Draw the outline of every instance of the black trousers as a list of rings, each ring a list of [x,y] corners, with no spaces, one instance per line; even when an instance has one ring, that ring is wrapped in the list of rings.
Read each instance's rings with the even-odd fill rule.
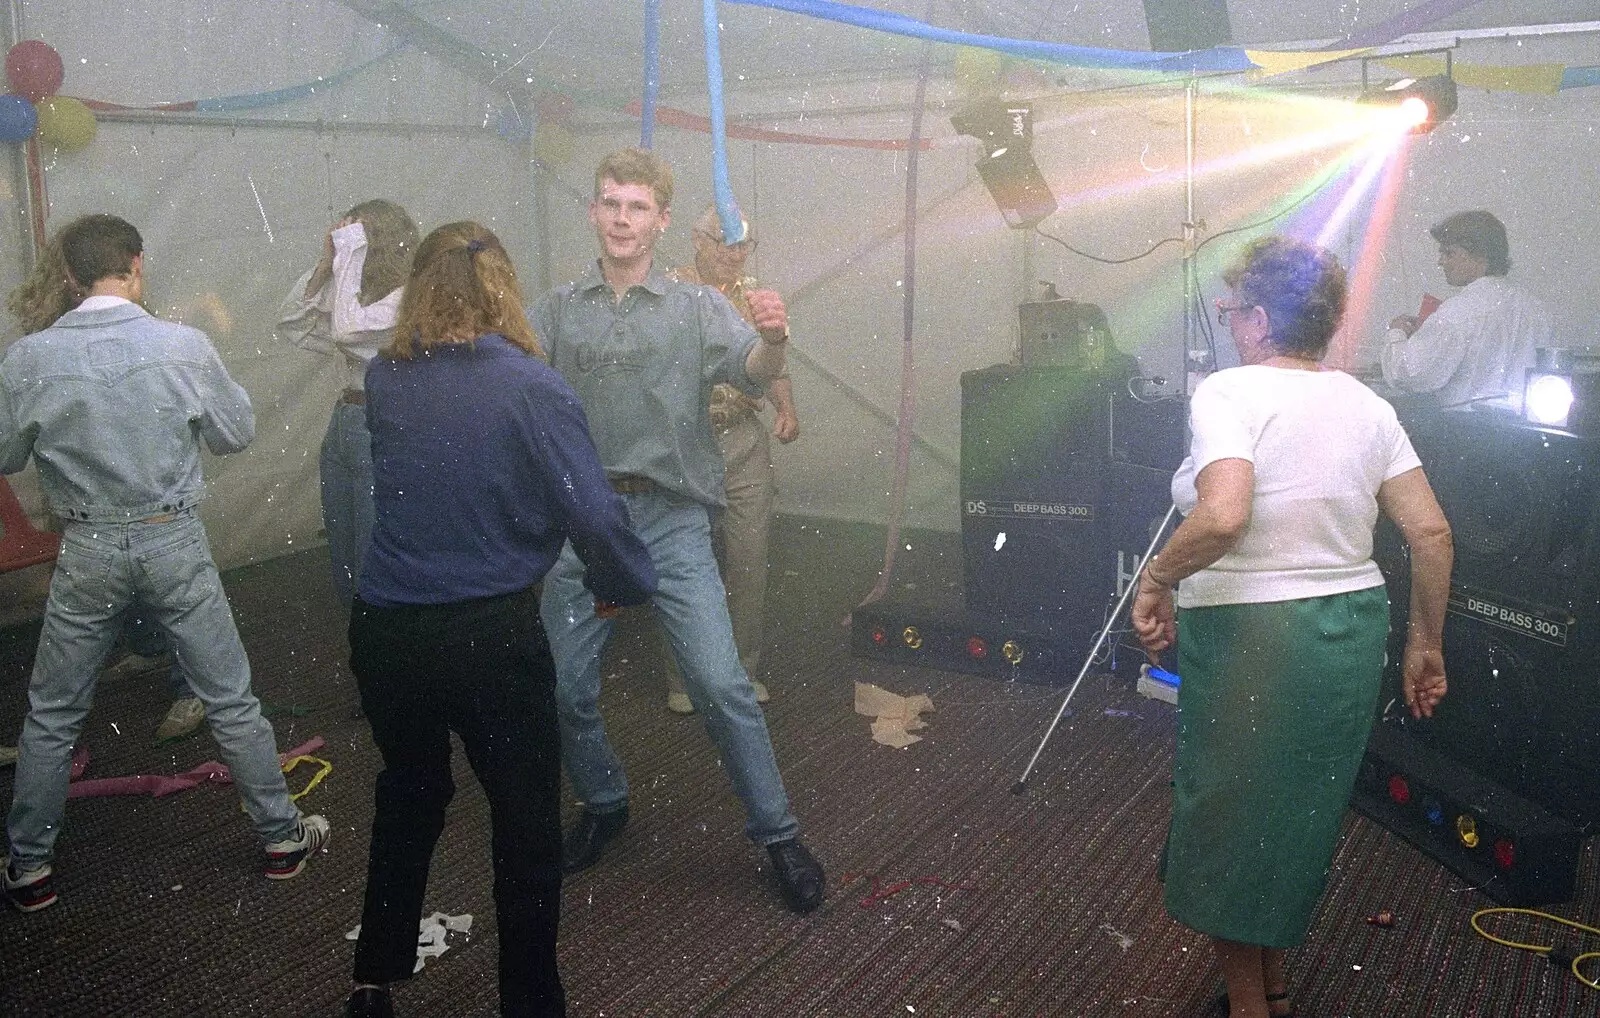
[[[416,960],[417,938],[431,858],[453,793],[449,732],[457,732],[488,801],[491,816],[494,887],[499,939],[499,985],[503,1018],[560,1018],[566,1013],[556,954],[560,904],[559,740],[554,692],[555,670],[540,619],[535,590],[453,604],[380,608],[355,600],[350,627],[353,670],[384,769],[376,779],[374,817],[361,929],[353,974],[359,983],[385,983],[410,978]]]

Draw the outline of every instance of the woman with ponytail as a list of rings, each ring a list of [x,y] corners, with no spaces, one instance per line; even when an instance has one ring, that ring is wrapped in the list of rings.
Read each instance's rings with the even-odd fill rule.
[[[393,338],[367,371],[365,409],[373,443],[375,524],[349,627],[353,669],[384,768],[377,778],[369,870],[348,1017],[393,1015],[388,985],[412,975],[428,867],[451,797],[450,732],[458,734],[489,804],[499,946],[500,1014],[508,1018],[549,1018],[566,1014],[555,955],[560,900],[559,755],[554,666],[540,618],[536,587],[569,540],[587,567],[586,583],[599,603],[638,605],[654,593],[656,574],[599,462],[578,397],[546,362],[525,317],[514,268],[495,235],[477,223],[459,222],[435,229],[419,246],[398,310]]]

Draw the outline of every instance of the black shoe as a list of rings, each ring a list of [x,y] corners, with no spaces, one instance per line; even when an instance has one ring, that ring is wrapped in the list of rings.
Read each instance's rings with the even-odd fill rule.
[[[389,989],[380,987],[363,987],[353,991],[347,1000],[345,1008],[345,1018],[395,1018]]]
[[[796,837],[766,846],[778,879],[781,894],[787,906],[792,912],[803,914],[816,909],[823,902],[825,881],[823,867]]]
[[[589,868],[599,861],[607,844],[621,832],[628,820],[628,810],[625,802],[621,808],[601,813],[585,809],[572,827],[563,833],[562,854],[562,870],[566,873],[575,873]]]

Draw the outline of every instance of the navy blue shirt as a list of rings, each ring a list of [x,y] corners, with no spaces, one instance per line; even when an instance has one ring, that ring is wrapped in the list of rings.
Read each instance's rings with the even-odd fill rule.
[[[373,444],[375,525],[360,581],[359,598],[374,606],[447,603],[520,591],[543,579],[569,538],[587,569],[585,585],[601,600],[617,604],[642,604],[654,591],[657,579],[647,550],[631,528],[623,500],[609,487],[577,396],[552,368],[495,333],[468,344],[436,344],[409,360],[376,358],[368,368],[366,413]]]

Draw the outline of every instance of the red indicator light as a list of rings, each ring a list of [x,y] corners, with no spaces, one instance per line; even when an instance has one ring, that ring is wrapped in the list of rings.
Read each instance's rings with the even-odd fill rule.
[[[873,643],[877,645],[883,645],[887,639],[887,633],[880,627],[875,627],[871,630],[870,637]]]
[[[967,652],[971,658],[982,660],[987,656],[987,645],[983,638],[976,636],[969,638],[966,644]]]
[[[1408,783],[1401,775],[1395,774],[1388,781],[1388,791],[1391,798],[1395,803],[1402,805],[1409,803],[1411,794]]]
[[[1505,839],[1496,839],[1493,848],[1493,852],[1497,865],[1504,870],[1510,870],[1514,865],[1516,860],[1514,843]]]

